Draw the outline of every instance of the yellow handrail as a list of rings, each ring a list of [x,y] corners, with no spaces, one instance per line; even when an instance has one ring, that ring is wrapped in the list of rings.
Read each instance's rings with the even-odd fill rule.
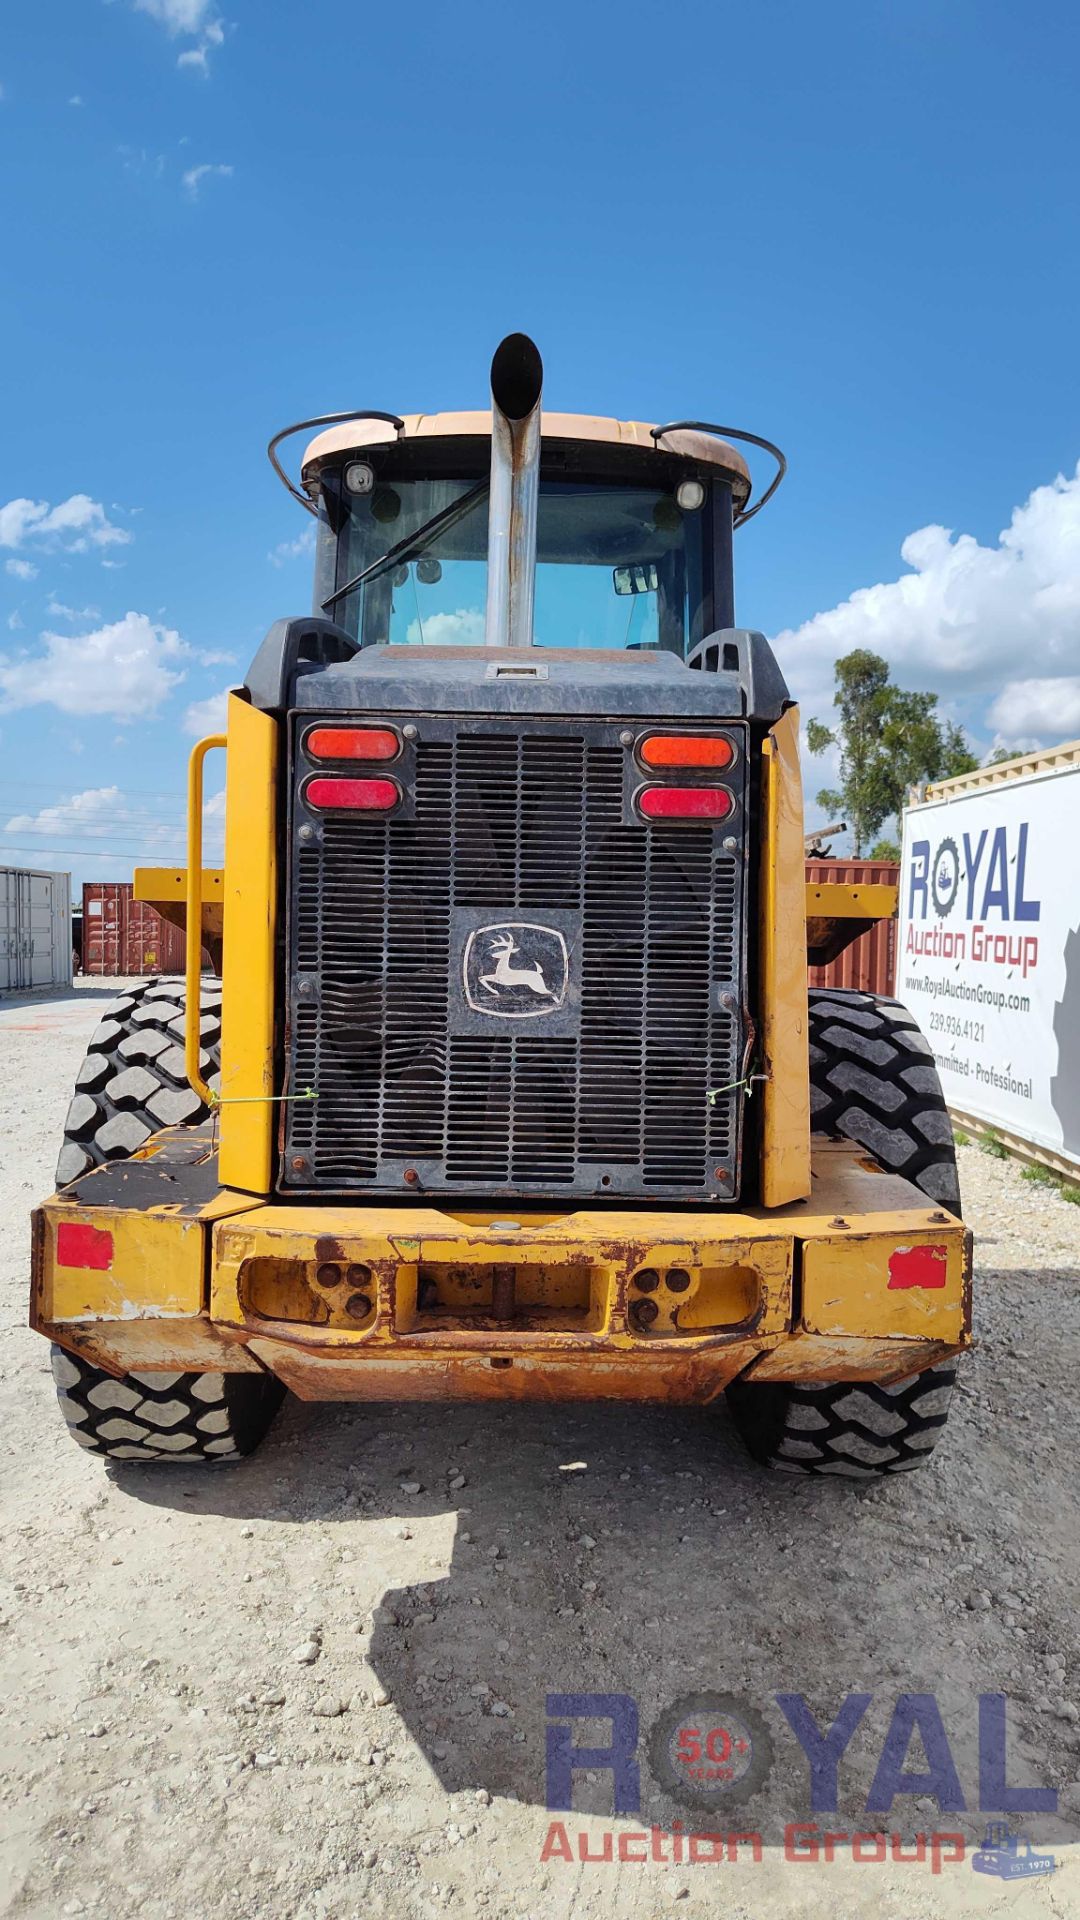
[[[226,747],[226,735],[216,734],[198,741],[190,755],[188,781],[187,861],[186,892],[186,957],[185,1070],[191,1087],[205,1104],[212,1107],[216,1098],[200,1072],[201,1036],[201,971],[203,772],[205,758],[209,750]]]

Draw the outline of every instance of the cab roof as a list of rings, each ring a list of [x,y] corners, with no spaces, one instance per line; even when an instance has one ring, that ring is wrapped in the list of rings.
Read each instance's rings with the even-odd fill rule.
[[[598,416],[543,411],[541,417],[542,440],[556,442],[596,442],[624,449],[634,449],[716,467],[730,480],[737,510],[745,505],[752,487],[748,465],[732,445],[712,434],[690,429],[672,431],[655,441],[650,424]],[[405,415],[402,432],[379,420],[346,421],[325,429],[309,443],[302,462],[302,484],[310,491],[323,467],[345,455],[370,448],[391,446],[401,441],[471,438],[491,440],[492,423],[490,410]]]

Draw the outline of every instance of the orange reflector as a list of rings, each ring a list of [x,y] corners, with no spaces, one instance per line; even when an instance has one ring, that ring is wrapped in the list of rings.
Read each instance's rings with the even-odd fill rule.
[[[360,779],[334,778],[313,778],[307,785],[303,795],[307,805],[316,809],[343,809],[385,811],[395,806],[402,796],[396,781],[384,778]]]
[[[723,787],[651,787],[643,790],[638,797],[638,806],[642,814],[651,819],[689,819],[722,820],[732,812],[735,800],[729,790]]]
[[[649,767],[725,768],[731,765],[735,757],[735,750],[729,740],[723,737],[663,736],[658,735],[647,738],[639,747],[640,759]]]
[[[310,757],[323,760],[389,761],[395,758],[399,750],[399,741],[395,732],[385,728],[320,728],[315,729],[306,737],[306,751]]]

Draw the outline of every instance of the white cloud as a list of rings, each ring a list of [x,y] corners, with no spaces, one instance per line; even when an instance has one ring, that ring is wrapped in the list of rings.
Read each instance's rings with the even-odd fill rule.
[[[982,545],[973,537],[934,524],[911,533],[901,546],[901,556],[911,570],[893,581],[857,590],[844,603],[778,635],[775,644],[792,689],[807,713],[826,719],[831,704],[834,660],[860,646],[885,656],[899,682],[963,696],[995,694],[1022,663],[1027,687],[1033,679],[1060,680],[1061,667],[1075,665],[1080,637],[1080,463],[1075,474],[1035,489],[1014,514],[996,545]],[[1046,730],[1062,734],[1075,724],[1058,714],[1051,727],[1052,700],[1043,703]]]
[[[228,693],[231,689],[227,687],[219,692],[190,704],[186,710],[183,721],[184,732],[195,738],[201,738],[207,735],[224,731],[226,727]]]
[[[209,53],[222,45],[224,41],[224,29],[220,21],[214,20],[208,22],[199,45],[180,54],[177,64],[181,68],[187,68],[199,71],[206,78],[209,74]]]
[[[33,864],[70,867],[76,879],[128,879],[135,864],[182,862],[186,852],[186,818],[183,798],[178,794],[174,806],[162,809],[113,785],[84,790],[35,813],[20,813],[7,818],[2,830],[4,842]],[[204,855],[208,864],[220,864],[223,849],[224,791],[208,796],[204,810]]]
[[[1032,678],[1008,682],[989,710],[989,723],[997,728],[1000,743],[1018,749],[1029,744],[1032,736],[1080,736],[1080,676]]]
[[[81,107],[84,103],[82,97],[77,94],[70,97],[68,103],[72,107]]]
[[[145,13],[165,26],[171,36],[184,34],[194,35],[202,31],[211,9],[211,0],[133,0],[135,9]]]
[[[47,604],[47,611],[49,615],[74,621],[100,618],[100,609],[93,607],[86,607],[82,609],[76,609],[54,599],[50,599]]]
[[[167,695],[184,677],[183,665],[191,651],[176,632],[154,623],[144,613],[128,612],[122,619],[87,633],[71,635],[44,632],[41,653],[13,658],[0,655],[0,705],[14,710],[48,703],[67,713],[108,715],[123,720],[155,714]]]
[[[232,164],[204,163],[187,170],[182,177],[182,185],[192,199],[198,199],[203,181],[209,177],[231,177],[233,173]]]
[[[16,631],[22,628],[24,623],[18,610],[14,610],[8,615],[7,624],[9,630]]]
[[[195,38],[199,44],[193,48],[185,48],[179,55],[177,65],[182,68],[192,68],[208,74],[208,54],[223,45],[225,36],[224,22],[212,11],[212,0],[131,0],[135,10],[145,13],[162,25],[171,38]]]
[[[39,540],[52,549],[74,552],[129,543],[132,537],[129,532],[110,521],[102,505],[81,492],[52,507],[46,502],[19,497],[0,507],[0,547],[19,548],[30,540]]]
[[[422,621],[413,621],[406,632],[408,644],[423,644],[435,646],[470,646],[483,644],[485,620],[484,613],[476,609],[461,609],[451,612],[434,613]]]
[[[316,542],[315,527],[306,527],[295,539],[281,542],[267,555],[273,565],[280,568],[293,559],[313,554]]]
[[[38,568],[28,561],[17,559],[8,559],[5,563],[5,569],[8,574],[25,582],[31,581],[38,576]]]

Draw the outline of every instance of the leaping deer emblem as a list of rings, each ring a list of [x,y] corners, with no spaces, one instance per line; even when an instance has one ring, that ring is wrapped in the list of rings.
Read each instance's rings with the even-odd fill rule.
[[[525,987],[535,994],[554,1000],[558,997],[547,985],[539,962],[517,967],[513,962],[513,956],[521,950],[509,931],[494,937],[489,944],[489,955],[496,960],[494,972],[480,977],[479,985],[497,995],[502,987]]]

